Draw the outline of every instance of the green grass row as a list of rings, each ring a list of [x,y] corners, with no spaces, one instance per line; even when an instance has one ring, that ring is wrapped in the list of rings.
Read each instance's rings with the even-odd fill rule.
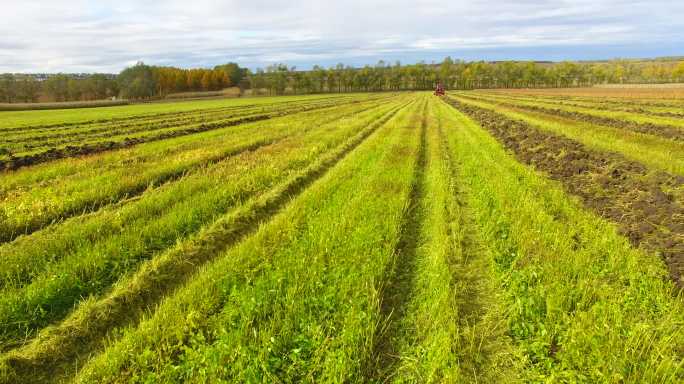
[[[427,159],[422,196],[416,208],[422,212],[416,216],[421,218],[416,228],[417,243],[413,262],[407,264],[407,272],[413,276],[406,281],[410,288],[405,311],[388,328],[393,332],[391,353],[395,361],[385,366],[379,381],[401,383],[476,383],[512,382],[520,376],[521,358],[505,332],[504,312],[499,287],[494,279],[491,252],[482,240],[466,201],[459,171],[458,159],[452,153],[447,137],[453,135],[450,131],[461,128],[454,124],[451,108],[439,101],[428,110],[427,135]]]
[[[131,127],[144,124],[169,123],[187,120],[199,117],[203,114],[208,114],[227,113],[242,109],[254,109],[260,107],[269,107],[275,105],[287,105],[287,101],[282,103],[264,104],[257,106],[252,105],[232,106],[227,106],[173,113],[165,113],[137,116],[115,119],[106,119],[89,121],[44,125],[32,125],[0,129],[0,131],[14,137],[20,137],[23,135],[40,135],[59,134],[60,132],[79,131],[85,131],[83,132],[109,129],[119,127],[129,126]]]
[[[203,167],[248,150],[253,150],[281,139],[296,131],[298,127],[324,124],[380,105],[376,102],[341,106],[324,114],[319,111],[306,112],[267,121],[252,123],[156,142],[146,143],[131,148],[83,158],[61,160],[43,165],[23,169],[3,176],[3,184],[0,188],[0,241],[8,241],[22,234],[30,233],[54,222],[75,215],[96,210],[105,205],[138,195],[147,189],[176,179]]]
[[[54,378],[55,374],[65,375],[78,364],[79,356],[85,356],[99,348],[106,339],[107,333],[118,327],[136,323],[145,310],[156,303],[175,288],[182,285],[199,266],[222,253],[225,249],[257,229],[259,223],[267,221],[294,197],[307,187],[378,129],[388,122],[406,103],[391,110],[352,137],[268,192],[250,199],[236,209],[205,228],[194,236],[145,263],[131,277],[118,281],[109,293],[99,300],[91,299],[83,302],[59,325],[46,328],[29,344],[6,354],[0,358],[0,367],[10,367],[11,375],[20,380]]]
[[[32,162],[42,162],[51,160],[54,155],[61,157],[68,157],[77,156],[83,153],[99,152],[151,141],[161,140],[184,135],[203,132],[241,124],[248,122],[269,119],[283,115],[317,109],[334,108],[340,102],[328,102],[326,103],[302,103],[286,108],[241,114],[222,116],[215,120],[185,125],[156,128],[152,126],[147,129],[141,129],[133,133],[121,133],[113,132],[111,136],[99,137],[86,137],[77,141],[77,145],[70,141],[66,143],[56,144],[51,141],[34,146],[29,143],[21,142],[4,150],[5,154],[0,159],[12,163],[11,156],[15,156],[21,161],[25,158],[32,158]],[[64,141],[58,138],[57,142]]]
[[[205,268],[185,287],[164,301],[152,316],[130,330],[82,369],[76,382],[152,382],[222,380],[238,382],[299,381],[338,382],[359,380],[363,363],[372,351],[372,336],[379,319],[379,287],[399,241],[401,223],[415,175],[415,162],[420,140],[420,118],[417,105],[408,110],[404,110],[365,142],[255,234]]]
[[[652,383],[678,383],[684,379],[684,303],[669,279],[663,262],[656,255],[633,249],[625,238],[618,234],[615,226],[582,209],[579,203],[565,194],[560,186],[515,161],[492,137],[470,120],[454,110],[451,115],[456,126],[447,134],[455,157],[461,162],[459,175],[467,190],[468,202],[482,231],[482,238],[492,249],[497,279],[505,297],[508,333],[524,355],[523,382]]]
[[[269,97],[207,100],[158,103],[140,104],[112,107],[60,110],[1,112],[0,129],[45,125],[62,126],[66,124],[77,124],[108,121],[114,119],[122,119],[146,117],[163,114],[172,115],[184,112],[192,112],[215,108],[246,106],[279,103],[294,101],[339,98],[348,98],[360,95],[302,95],[297,96]]]
[[[297,128],[300,132],[275,144],[236,156],[145,194],[139,200],[117,207],[106,208],[92,215],[78,217],[3,246],[3,287],[0,299],[0,322],[3,326],[1,337],[3,341],[14,343],[68,313],[79,298],[101,293],[120,277],[134,269],[140,262],[152,258],[172,245],[179,239],[186,238],[217,218],[241,205],[250,198],[264,193],[284,180],[291,174],[306,166],[353,134],[388,112],[392,105],[342,121],[321,125],[302,125]]]
[[[90,299],[43,308],[48,313],[63,306],[65,314],[79,302],[62,323],[59,315],[30,343],[0,355],[0,382],[146,383],[151,382],[424,382],[678,383],[684,381],[684,299],[677,292],[658,256],[632,247],[613,225],[585,209],[557,183],[516,161],[493,137],[463,114],[429,94],[417,94],[325,124],[298,128],[276,143],[231,157],[142,195],[140,199],[59,224],[29,237],[46,236],[34,245],[48,247],[71,236],[73,249],[97,249],[87,239],[99,237],[112,251],[106,263],[98,266],[100,251],[77,252],[39,267],[30,284],[7,289],[0,296],[0,315],[7,312],[14,291],[61,299],[90,282],[108,281],[101,289],[76,293],[71,299],[94,292]],[[151,207],[165,199],[177,217],[213,212],[212,217],[191,231],[153,224],[145,243],[140,236],[156,218],[142,209],[126,220],[122,212],[144,203]],[[167,242],[157,251],[154,241],[171,230],[182,242]],[[45,249],[26,259],[38,262],[51,253]],[[135,256],[137,242],[153,252]],[[108,235],[96,231],[120,219]],[[134,260],[124,269],[108,260]],[[83,224],[89,220],[101,220],[86,233]],[[113,265],[116,276],[98,275],[98,270],[109,274]],[[171,194],[196,185],[198,190]],[[221,209],[222,198],[234,201]]]
[[[335,106],[352,100],[346,99],[339,99],[327,100],[303,100],[296,102],[285,102],[263,105],[224,108],[196,111],[189,113],[181,113],[169,116],[163,115],[156,118],[148,118],[130,119],[120,122],[116,121],[97,124],[78,125],[45,129],[17,130],[9,131],[4,134],[4,148],[16,153],[20,153],[24,145],[25,150],[45,146],[78,142],[88,139],[103,139],[123,135],[133,135],[137,133],[148,131],[155,131],[207,123],[241,117],[261,115],[265,113],[288,112],[296,111],[305,107],[316,107]],[[353,101],[365,101],[361,98]]]

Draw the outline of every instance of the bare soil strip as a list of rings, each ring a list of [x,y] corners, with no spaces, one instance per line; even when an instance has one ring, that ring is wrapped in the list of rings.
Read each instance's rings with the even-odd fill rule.
[[[101,300],[88,304],[85,308],[56,327],[48,329],[27,345],[9,352],[0,358],[2,362],[13,370],[13,376],[19,379],[41,378],[47,382],[51,382],[77,368],[77,363],[99,349],[111,330],[117,327],[136,324],[147,309],[153,307],[170,292],[185,283],[199,267],[217,256],[225,249],[235,244],[253,232],[263,223],[268,221],[290,201],[297,196],[360,145],[408,104],[402,104],[339,147],[330,154],[259,199],[245,205],[242,209],[226,218],[218,221],[199,237],[187,245],[176,248],[158,260],[154,260],[142,268],[130,279],[130,283],[117,289]]]
[[[546,172],[551,178],[560,181],[568,192],[579,197],[586,207],[617,224],[622,234],[629,238],[632,244],[660,254],[667,264],[671,277],[680,288],[684,288],[684,181],[684,177],[672,175],[664,172],[648,170],[644,165],[626,159],[618,154],[593,151],[577,142],[561,136],[539,130],[524,122],[510,119],[501,114],[459,102],[448,98],[447,102],[476,121],[516,155],[517,159],[526,164],[534,165],[538,170]],[[582,239],[577,239],[579,247]]]
[[[635,132],[664,137],[679,141],[684,140],[684,129],[675,126],[654,124],[650,123],[640,123],[606,117],[598,116],[555,108],[548,108],[537,106],[530,106],[496,100],[460,95],[458,96],[468,99],[479,101],[484,101],[520,110],[524,110],[557,116],[567,118],[574,120],[616,128],[628,130]]]

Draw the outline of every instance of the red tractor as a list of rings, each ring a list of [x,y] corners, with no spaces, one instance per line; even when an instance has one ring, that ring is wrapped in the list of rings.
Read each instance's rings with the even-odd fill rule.
[[[445,90],[442,84],[440,83],[438,83],[434,92],[434,95],[437,96],[444,96],[445,94]]]

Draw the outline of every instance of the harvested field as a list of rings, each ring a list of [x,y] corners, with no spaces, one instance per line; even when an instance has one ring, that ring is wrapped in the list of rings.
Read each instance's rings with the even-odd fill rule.
[[[640,100],[631,104],[483,92],[453,92],[442,98],[427,93],[382,93],[211,100],[61,111],[0,112],[0,163],[0,383],[342,382],[357,383],[498,383],[503,382],[680,383],[684,381],[684,149],[673,100]]]
[[[541,95],[559,97],[568,96],[573,97],[578,96],[582,97],[603,98],[645,99],[674,99],[679,100],[684,99],[684,86],[680,84],[674,86],[666,85],[653,85],[640,87],[632,85],[626,85],[619,87],[603,87],[581,88],[521,89],[509,89],[500,91],[504,93],[530,95]]]
[[[496,100],[497,104],[524,110],[543,113],[575,120],[622,129],[630,130],[630,131],[660,136],[670,139],[677,140],[684,140],[684,126],[675,126],[663,124],[646,123],[642,123],[630,120],[625,120],[576,111],[564,109],[561,107],[549,107],[525,103],[519,103]],[[475,97],[476,100],[489,100],[491,99]],[[463,96],[467,98],[472,96]]]

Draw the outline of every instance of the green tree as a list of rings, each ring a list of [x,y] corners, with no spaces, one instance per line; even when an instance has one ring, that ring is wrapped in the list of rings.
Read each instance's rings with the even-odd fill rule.
[[[45,91],[53,100],[58,102],[62,101],[66,101],[68,98],[68,85],[69,79],[67,75],[61,74],[56,74],[58,75],[49,76],[45,82]]]
[[[236,63],[230,63],[216,66],[214,69],[223,71],[227,75],[229,80],[229,84],[225,85],[226,87],[233,86],[237,86],[247,77],[248,71],[246,68],[242,68]]]
[[[148,99],[154,96],[157,88],[157,85],[152,67],[148,66],[139,61],[136,65],[125,69],[118,75],[117,79],[122,97],[133,99]]]
[[[15,79],[13,75],[7,73],[0,76],[0,102],[12,103],[14,101],[16,93]]]
[[[684,61],[680,61],[673,71],[672,78],[676,81],[684,81]]]
[[[16,91],[17,97],[20,101],[27,103],[37,102],[40,88],[38,83],[33,76],[24,76],[20,81],[16,81],[15,83],[17,87]]]

